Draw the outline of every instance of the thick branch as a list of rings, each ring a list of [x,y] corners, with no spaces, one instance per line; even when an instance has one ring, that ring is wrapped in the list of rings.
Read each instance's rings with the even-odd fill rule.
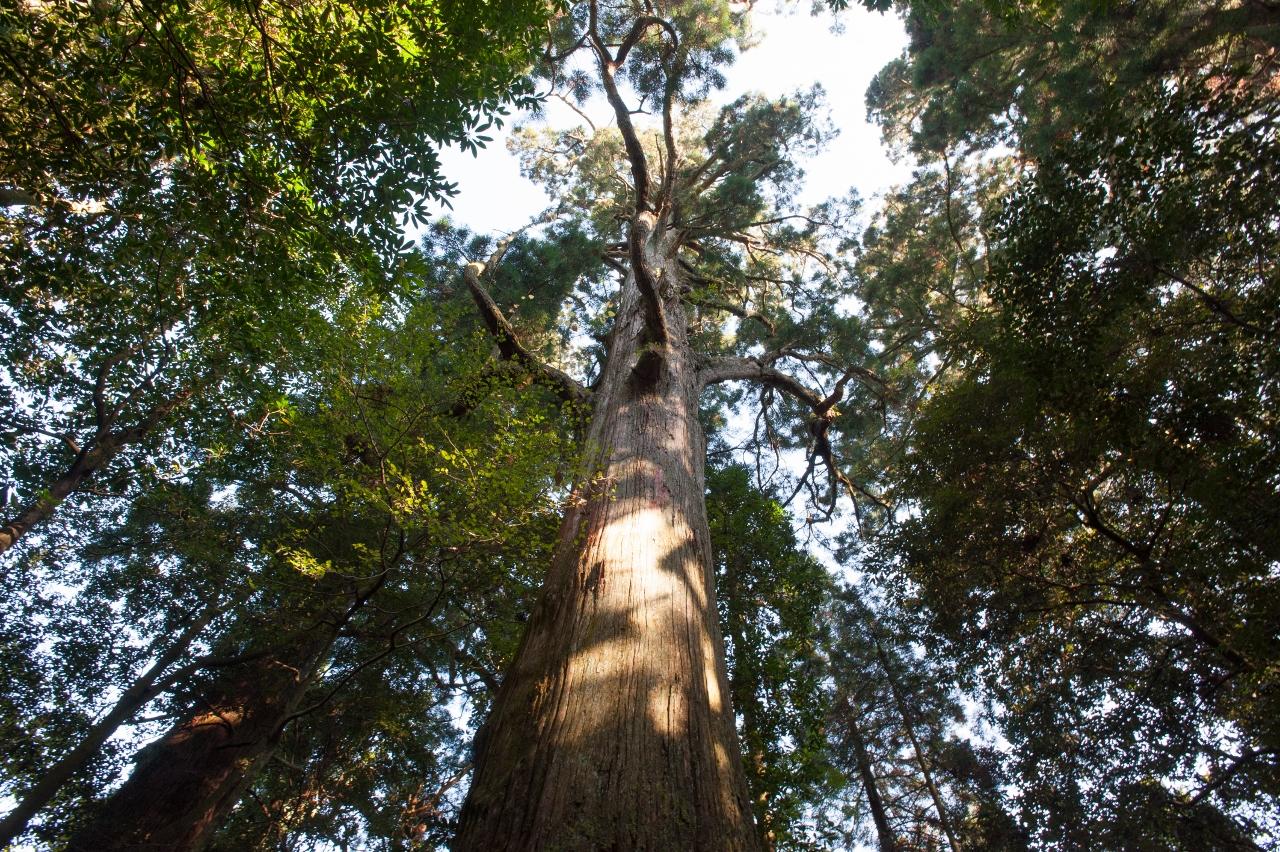
[[[592,2],[589,8],[590,20],[589,35],[599,63],[602,83],[608,100],[614,112],[632,171],[635,195],[635,208],[637,212],[648,210],[650,180],[647,161],[628,109],[617,87],[615,75],[621,61],[612,56],[598,33],[596,3]],[[630,47],[624,41],[624,48],[629,51]]]
[[[639,211],[634,218],[629,240],[632,270],[645,304],[645,318],[651,341],[665,345],[670,339],[669,330],[662,298],[655,276],[645,257],[645,248],[657,224],[657,217],[649,211]]]
[[[142,440],[176,408],[187,400],[193,393],[189,388],[156,405],[136,425],[114,432],[101,432],[78,453],[68,468],[14,518],[0,527],[0,553],[4,553],[34,527],[45,521],[67,497],[76,492],[86,481],[127,447]]]
[[[672,40],[666,55],[673,53],[678,43],[678,34],[670,22],[655,16],[640,16],[619,45],[617,55],[612,54],[598,33],[597,4],[593,1],[589,7],[589,36],[599,62],[602,82],[607,98],[614,112],[632,170],[637,213],[650,209],[650,178],[647,160],[628,109],[617,87],[615,74],[626,60],[631,50],[650,27],[660,26]],[[676,82],[669,71],[663,102],[664,132],[669,162],[667,167],[670,174],[674,169],[674,136],[671,129],[671,103]],[[669,192],[668,181],[664,181],[664,193]]]
[[[743,380],[755,380],[775,388],[804,403],[816,412],[823,403],[824,398],[793,377],[775,368],[765,361],[749,358],[722,357],[708,360],[699,372],[700,387],[704,388],[709,385],[726,381]]]
[[[665,30],[672,40],[672,44],[669,50],[674,48],[679,42],[678,34],[673,24],[661,18],[654,16],[642,16],[637,19],[619,47],[618,52],[614,58],[614,63],[619,66],[625,61],[630,51],[649,28],[653,26],[660,26]]]
[[[543,363],[529,352],[520,341],[514,329],[482,284],[481,275],[486,271],[486,264],[473,261],[463,269],[464,280],[488,330],[497,342],[501,354],[504,359],[515,361],[540,376],[556,388],[563,401],[575,403],[587,403],[591,393],[570,376],[559,369]]]

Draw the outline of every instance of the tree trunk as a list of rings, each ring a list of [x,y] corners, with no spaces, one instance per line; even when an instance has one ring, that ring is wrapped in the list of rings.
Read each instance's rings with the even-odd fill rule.
[[[476,770],[455,845],[457,850],[758,850],[729,700],[723,642],[716,613],[704,492],[705,446],[698,418],[698,375],[687,341],[677,268],[660,235],[644,247],[648,262],[657,273],[669,319],[667,345],[650,344],[634,270],[622,287],[610,356],[596,398],[585,458],[538,605],[476,745]]]
[[[122,724],[156,695],[161,688],[160,675],[181,656],[204,629],[222,610],[210,605],[159,658],[126,689],[109,712],[91,727],[82,741],[49,768],[25,794],[14,809],[0,821],[0,848],[6,848],[25,830],[30,819],[54,797],[64,784],[87,764]]]
[[[878,638],[873,638],[876,653],[888,680],[905,731],[911,743],[917,764],[933,803],[942,829],[952,852],[961,852],[961,847],[950,821],[938,787],[935,782],[926,756],[915,731],[914,717],[899,686],[894,668],[890,662]]]
[[[879,791],[865,739],[856,719],[856,709],[849,707],[848,731],[854,747],[859,775],[866,795],[876,830],[881,852],[896,852],[898,845],[895,835],[889,823],[884,803]]]
[[[741,744],[746,763],[744,767],[761,847],[768,852],[776,849],[774,833],[771,829],[767,795],[764,791],[756,792],[765,785],[764,744],[757,717],[752,684],[742,675],[743,668],[738,664],[730,680],[730,692],[742,722]],[[727,629],[728,637],[735,651],[735,659],[741,661],[746,642],[744,638],[747,618],[742,598],[738,564],[733,560],[726,564],[723,589],[728,606]]]
[[[72,839],[68,852],[108,852],[112,850],[162,850],[180,852],[204,849],[219,825],[276,746],[284,724],[295,711],[335,636],[330,626],[318,626],[288,641],[272,652],[226,668],[221,678],[202,696],[191,716],[139,752],[134,769],[127,781],[107,798],[95,819]]]

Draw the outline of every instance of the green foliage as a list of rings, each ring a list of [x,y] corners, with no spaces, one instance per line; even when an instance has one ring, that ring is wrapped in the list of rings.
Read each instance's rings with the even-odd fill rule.
[[[423,785],[455,776],[466,761],[465,744],[443,705],[463,695],[476,713],[488,702],[494,675],[512,652],[557,527],[559,507],[551,492],[572,440],[544,391],[492,376],[478,395],[472,380],[487,356],[483,340],[469,346],[448,313],[424,299],[405,311],[350,304],[334,316],[314,352],[286,373],[287,395],[261,404],[245,429],[237,421],[202,456],[201,463],[137,495],[123,521],[108,521],[81,555],[75,576],[82,585],[16,608],[25,591],[10,591],[16,670],[5,697],[6,790],[16,791],[83,735],[99,699],[146,664],[146,637],[175,635],[205,607],[225,602],[233,607],[176,666],[186,671],[149,710],[164,726],[181,717],[219,670],[200,666],[201,652],[224,658],[256,653],[334,616],[335,604],[356,593],[369,600],[350,617],[284,742],[283,762],[268,768],[260,784],[274,806],[266,816],[247,806],[227,830],[227,848],[269,848],[282,837],[442,838],[455,801],[438,801],[430,812],[407,813],[432,792]],[[50,843],[75,828],[85,804],[119,769],[126,741],[96,760],[91,775],[66,792],[36,830]],[[453,413],[463,390],[473,393],[467,411]],[[76,712],[50,712],[64,702]],[[29,588],[49,584],[36,575]],[[52,648],[34,645],[47,636]]]
[[[786,509],[733,463],[707,472],[720,613],[752,800],[767,845],[789,849],[866,840],[864,759],[900,846],[941,850],[951,830],[963,848],[1251,849],[1280,837],[1280,716],[1277,631],[1280,281],[1276,274],[1279,167],[1275,12],[1260,2],[862,2],[906,15],[911,49],[877,76],[867,103],[890,143],[921,166],[853,236],[856,197],[798,209],[802,159],[829,139],[818,89],[775,100],[748,95],[717,111],[699,105],[749,38],[745,3],[650,3],[681,36],[651,26],[619,73],[641,98],[691,107],[674,125],[674,162],[658,127],[639,128],[656,184],[670,177],[692,344],[707,356],[790,358],[820,387],[849,382],[824,435],[849,476],[861,538],[845,542],[868,574],[841,592],[798,544]],[[23,501],[38,499],[94,448],[115,447],[58,519],[7,558],[0,644],[0,794],[17,795],[73,746],[123,687],[208,607],[221,613],[176,664],[133,738],[117,738],[58,795],[28,838],[61,844],[121,770],[135,740],[163,731],[217,681],[207,658],[257,653],[339,615],[337,602],[357,599],[274,759],[214,842],[217,849],[441,846],[447,842],[470,758],[459,718],[485,712],[549,557],[579,419],[521,363],[495,363],[455,271],[496,244],[439,221],[411,253],[399,230],[454,190],[437,168],[438,144],[475,145],[533,90],[518,79],[549,22],[553,56],[579,40],[586,4],[435,2],[383,5],[52,2],[0,10],[0,263],[0,456]],[[606,359],[634,178],[618,129],[517,134],[523,168],[558,199],[552,219],[506,243],[491,293],[532,355],[593,379]],[[818,448],[811,412],[773,387],[763,389],[751,449]],[[573,65],[538,69],[580,106],[599,84]],[[615,47],[633,25],[632,7],[604,4],[599,31]],[[732,386],[708,395],[705,420],[717,428],[747,392]],[[833,504],[811,479],[809,522]]]
[[[527,99],[528,86],[512,84],[531,54],[537,26],[552,10],[537,0],[495,5],[462,2],[346,5],[324,2],[244,7],[210,0],[180,4],[42,2],[16,5],[4,14],[4,61],[7,67],[0,134],[5,150],[3,178],[14,192],[30,196],[40,215],[76,214],[76,205],[103,206],[106,214],[124,218],[164,197],[194,196],[188,204],[228,205],[251,224],[278,231],[272,220],[321,210],[330,222],[354,221],[374,230],[383,243],[394,239],[392,216],[426,196],[448,195],[453,187],[439,174],[434,145],[452,142],[475,144],[506,103]],[[171,220],[191,227],[190,215]]]
[[[280,393],[274,366],[307,351],[309,337],[346,298],[378,303],[396,294],[401,213],[423,218],[426,201],[453,191],[439,173],[435,148],[448,141],[474,145],[511,104],[528,104],[528,86],[515,82],[531,56],[535,28],[552,10],[536,0],[501,5],[456,2],[350,6],[325,2],[247,7],[215,1],[191,4],[39,2],[18,4],[0,13],[0,159],[5,211],[0,218],[0,261],[6,270],[0,302],[0,449],[22,503],[35,501],[86,458],[115,494],[131,484],[125,473],[186,463],[170,454],[182,440],[166,428],[180,417],[189,435],[230,410],[242,414],[260,398]]]
[[[906,56],[885,66],[867,92],[868,113],[883,126],[886,140],[930,159],[955,149],[983,150],[1001,143],[1015,146],[1030,162],[1052,147],[1070,140],[1077,122],[1100,103],[1164,76],[1211,81],[1225,90],[1254,77],[1254,57],[1280,41],[1274,14],[1261,5],[1202,0],[1168,0],[1139,4],[1082,0],[1012,3],[989,0],[955,3],[904,2],[910,45]]]
[[[748,779],[758,825],[770,848],[793,849],[814,848],[812,819],[833,780],[825,753],[823,728],[829,698],[822,686],[824,668],[821,656],[821,616],[832,587],[826,570],[798,546],[786,509],[752,485],[750,471],[738,465],[708,470],[708,504],[721,624],[727,641],[733,703],[739,722]]]
[[[955,322],[916,331],[910,345],[937,352],[947,370],[919,390],[901,461],[890,476],[903,520],[883,543],[881,571],[910,577],[898,597],[926,612],[931,649],[955,660],[973,688],[993,698],[992,715],[1013,746],[1010,758],[1023,820],[1039,845],[1069,848],[1101,842],[1109,848],[1246,848],[1277,833],[1272,814],[1277,797],[1275,591],[1275,411],[1277,300],[1274,182],[1277,165],[1277,116],[1268,90],[1273,71],[1239,60],[1256,31],[1244,31],[1208,64],[1196,65],[1233,15],[1211,16],[1185,31],[1172,27],[1172,7],[1128,17],[1064,5],[1044,14],[1055,27],[1088,13],[1083,27],[1122,27],[1148,34],[1147,55],[1085,62],[1099,42],[1085,40],[1050,64],[1036,54],[994,53],[1009,75],[1036,68],[1059,87],[1057,99],[1030,107],[1017,91],[985,91],[1012,105],[1018,158],[1032,163],[996,205],[969,196],[988,248],[964,266],[971,294]],[[886,100],[893,110],[924,111],[912,144],[938,154],[954,143],[987,144],[994,138],[982,101],[936,84],[930,63],[981,38],[955,29],[912,56],[902,90]],[[905,256],[926,259],[930,246],[961,245],[952,233],[906,241]],[[966,21],[986,14],[971,5],[955,12]]]

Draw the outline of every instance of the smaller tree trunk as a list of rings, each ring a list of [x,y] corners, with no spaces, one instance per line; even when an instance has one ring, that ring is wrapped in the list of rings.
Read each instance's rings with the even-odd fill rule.
[[[155,696],[161,687],[159,681],[161,674],[178,659],[221,610],[215,607],[208,607],[159,658],[126,689],[111,710],[90,728],[83,740],[47,770],[37,783],[24,795],[15,808],[0,821],[0,848],[6,848],[25,830],[31,818],[52,799],[68,780],[85,766],[124,722]]]
[[[915,730],[914,717],[909,708],[897,680],[896,674],[878,638],[874,642],[877,655],[887,677],[900,716],[905,730],[912,745],[913,752],[938,816],[940,825],[952,852],[961,852],[961,848],[946,811],[944,803]]]
[[[851,707],[848,725],[850,739],[854,747],[859,775],[868,801],[880,846],[881,852],[897,852],[898,844],[889,822],[883,800],[880,794],[867,748],[865,739],[857,722],[854,711]]]
[[[733,706],[742,719],[742,747],[746,761],[745,770],[756,819],[756,827],[762,849],[771,852],[775,847],[766,792],[759,790],[764,785],[765,773],[763,736],[759,728],[753,686],[742,674],[739,666],[730,676],[730,683]],[[742,654],[747,644],[745,638],[747,617],[743,610],[739,567],[735,560],[726,565],[723,594],[728,605],[727,629],[729,639],[736,654]]]
[[[334,629],[324,624],[293,637],[269,654],[256,655],[243,664],[228,667],[219,681],[197,700],[189,717],[139,752],[134,770],[124,785],[106,799],[97,817],[70,841],[68,852],[109,852],[113,850],[163,849],[172,852],[192,852],[206,848],[215,830],[277,746],[281,730],[298,706],[334,639]]]
[[[8,550],[32,529],[45,521],[67,497],[76,492],[86,480],[101,467],[117,455],[121,447],[113,441],[104,441],[89,451],[79,454],[70,466],[48,486],[47,491],[22,509],[19,514],[0,527],[0,555]]]

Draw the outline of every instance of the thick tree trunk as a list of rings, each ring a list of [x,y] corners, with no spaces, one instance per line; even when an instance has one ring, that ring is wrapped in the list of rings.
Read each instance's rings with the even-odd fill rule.
[[[612,345],[587,439],[587,461],[562,527],[557,551],[523,641],[476,743],[476,770],[455,847],[460,850],[737,850],[758,848],[730,707],[723,644],[717,621],[704,494],[705,444],[698,421],[698,378],[686,338],[675,263],[664,256],[659,239],[649,241],[648,261],[659,274],[669,318],[669,343],[659,352],[647,341],[643,307],[633,275],[623,284]]]
[[[128,781],[107,798],[95,820],[75,836],[68,847],[69,852],[108,852],[112,850],[162,850],[181,852],[204,849],[220,823],[276,747],[282,727],[297,708],[320,662],[324,659],[335,635],[329,626],[319,626],[285,642],[273,652],[224,669],[222,679],[203,695],[191,716],[140,752]]]

